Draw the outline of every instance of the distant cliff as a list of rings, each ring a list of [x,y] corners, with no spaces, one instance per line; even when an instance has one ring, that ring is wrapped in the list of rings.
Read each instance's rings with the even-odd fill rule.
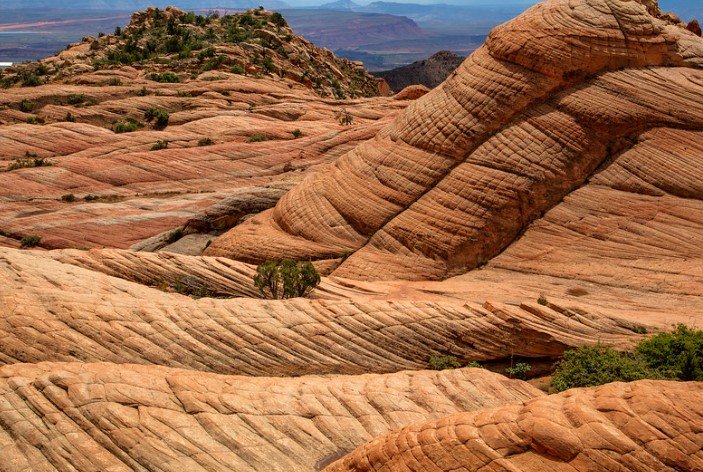
[[[434,88],[445,80],[458,66],[465,59],[449,51],[441,51],[424,60],[418,61],[408,65],[387,71],[375,72],[374,75],[385,79],[393,91],[397,92],[409,85],[418,84],[424,85],[430,88]]]

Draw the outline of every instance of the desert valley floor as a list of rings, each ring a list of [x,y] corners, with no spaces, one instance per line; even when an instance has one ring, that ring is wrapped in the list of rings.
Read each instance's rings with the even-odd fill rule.
[[[172,73],[164,61],[104,65],[120,50],[140,50],[123,37],[163,25],[198,32],[177,9],[137,13],[122,35],[87,39],[48,59],[5,71],[0,96],[0,173],[0,471],[470,471],[703,470],[703,383],[660,380],[621,382],[554,393],[543,384],[556,360],[568,349],[599,343],[622,350],[677,324],[703,329],[703,40],[698,32],[658,9],[656,0],[546,0],[499,28],[437,89],[411,86],[394,95],[355,63],[340,59],[296,36],[271,13],[254,11],[257,41],[220,44],[198,58],[182,55]],[[288,259],[311,261],[323,279],[307,298],[264,300],[252,281],[262,261]],[[454,355],[465,368],[428,370],[428,360],[436,353]],[[516,359],[532,364],[532,380],[508,379],[504,371]]]

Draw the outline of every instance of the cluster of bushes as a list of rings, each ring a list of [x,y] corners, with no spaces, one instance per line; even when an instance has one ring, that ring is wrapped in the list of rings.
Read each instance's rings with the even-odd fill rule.
[[[569,388],[593,386],[616,381],[631,381],[645,379],[665,379],[691,381],[703,381],[703,331],[691,329],[679,324],[673,332],[661,333],[640,342],[632,352],[620,352],[602,345],[588,346],[565,352],[563,359],[557,366],[552,379],[552,385],[558,392]]]
[[[170,117],[168,112],[162,109],[150,108],[146,110],[144,116],[146,121],[150,123],[153,121],[154,123],[154,127],[158,129],[162,129],[166,127],[169,123]]]
[[[123,118],[118,120],[113,123],[112,130],[116,133],[124,133],[133,132],[143,127],[143,124],[132,118]]]
[[[20,242],[21,248],[30,248],[38,246],[41,241],[42,237],[34,235],[30,235],[22,238]]]
[[[179,83],[180,79],[175,73],[168,71],[163,73],[153,73],[149,75],[149,79],[157,82],[164,83]]]
[[[28,152],[26,152],[24,157],[18,158],[12,163],[8,166],[6,170],[10,171],[18,169],[27,168],[41,167],[52,166],[53,164],[45,158],[39,157],[35,154]]]
[[[286,259],[281,261],[267,261],[257,267],[257,272],[254,278],[254,283],[264,297],[271,299],[286,299],[290,298],[303,297],[310,293],[320,282],[320,276],[314,267],[311,262],[303,262]]]
[[[596,386],[618,381],[627,382],[645,379],[660,379],[690,381],[703,381],[703,331],[689,328],[680,324],[671,332],[664,332],[640,341],[634,350],[622,352],[600,344],[592,345],[566,351],[560,361],[556,364],[551,383],[558,392],[571,388]],[[428,365],[430,369],[439,370],[459,368],[463,366],[455,355],[435,354],[430,355]],[[511,363],[503,372],[511,378],[525,379],[533,368],[525,362]],[[471,363],[466,367],[481,367],[476,363]],[[642,331],[635,328],[636,333]]]
[[[160,150],[167,149],[169,144],[168,141],[164,140],[159,140],[151,146],[151,151],[156,151]]]

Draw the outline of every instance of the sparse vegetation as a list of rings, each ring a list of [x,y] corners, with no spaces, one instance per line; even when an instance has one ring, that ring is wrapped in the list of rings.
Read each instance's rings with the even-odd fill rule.
[[[168,125],[170,118],[168,112],[162,109],[151,108],[145,111],[144,117],[147,122],[154,122],[154,127],[158,129],[163,129]]]
[[[257,267],[257,273],[254,278],[254,283],[264,297],[272,299],[286,299],[290,298],[303,297],[310,293],[320,282],[320,276],[314,267],[311,262],[302,262],[286,259],[278,262],[274,261],[267,261]]]
[[[169,71],[160,74],[158,73],[153,73],[148,77],[152,80],[161,83],[180,83],[180,78],[174,73]]]
[[[429,365],[430,369],[435,370],[441,370],[461,368],[461,365],[456,357],[452,355],[432,354],[429,359]]]
[[[546,297],[542,294],[540,294],[537,300],[538,305],[547,306],[549,302],[548,301]]]
[[[234,64],[230,69],[230,73],[231,72],[235,74],[243,75],[245,74],[245,70],[244,67],[238,64]]]
[[[345,109],[344,109],[339,113],[338,118],[340,124],[345,125],[352,125],[353,123],[353,116]]]
[[[505,373],[506,372],[510,378],[515,378],[524,380],[527,376],[528,372],[532,369],[530,365],[523,362],[519,362],[505,369]]]
[[[25,113],[30,113],[35,110],[36,106],[36,103],[32,101],[26,99],[21,101],[19,107],[20,111],[24,112]]]
[[[68,112],[64,120],[64,121],[69,122],[75,122],[76,120],[74,116],[71,112]]]
[[[255,134],[251,136],[250,136],[248,140],[248,142],[252,143],[259,142],[267,141],[269,139],[267,135],[261,134]]]
[[[159,140],[151,146],[151,151],[156,151],[160,150],[167,149],[169,145],[168,141],[164,140]]]
[[[121,86],[122,84],[122,83],[121,79],[117,78],[110,78],[106,83],[106,85],[111,86]]]
[[[23,237],[20,242],[21,248],[30,248],[38,246],[40,243],[42,238],[39,236],[33,235],[30,235]]]
[[[44,124],[45,122],[44,118],[43,118],[39,116],[33,115],[26,118],[26,123],[35,125],[38,124]]]
[[[85,201],[88,202],[96,201],[100,200],[101,197],[99,195],[87,194],[84,198]]]
[[[118,120],[114,123],[112,128],[115,133],[124,133],[133,132],[143,127],[143,124],[132,118],[123,118]]]
[[[201,147],[209,146],[214,144],[214,141],[210,138],[203,138],[198,141],[198,146]]]
[[[297,139],[303,136],[303,134],[301,130],[299,129],[294,129],[296,130],[292,131],[292,135],[293,135],[295,139]]]
[[[565,352],[562,361],[558,364],[552,379],[552,384],[559,392],[574,387],[583,387],[599,385],[615,381],[631,381],[643,379],[671,379],[687,381],[703,381],[703,331],[691,329],[683,325],[678,325],[674,331],[659,334],[641,341],[633,352],[620,352],[602,345],[587,346]]]
[[[24,157],[19,158],[15,159],[15,162],[9,165],[6,170],[11,171],[18,169],[27,168],[41,167],[52,166],[53,164],[45,158],[39,157],[34,153],[26,152]]]
[[[73,194],[66,194],[61,196],[61,201],[65,202],[70,203],[74,202],[76,199],[75,195]]]

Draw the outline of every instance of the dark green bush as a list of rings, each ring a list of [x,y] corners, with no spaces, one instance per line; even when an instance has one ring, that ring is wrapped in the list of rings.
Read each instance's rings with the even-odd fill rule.
[[[168,141],[164,140],[158,140],[153,146],[152,144],[151,151],[156,151],[160,150],[167,149],[169,144]]]
[[[693,330],[683,325],[678,325],[674,332],[661,333],[640,342],[635,351],[643,358],[649,367],[657,372],[661,377],[689,381],[703,381],[703,331]]]
[[[302,137],[303,135],[302,131],[299,129],[294,129],[296,130],[292,131],[292,134],[296,139]]]
[[[595,386],[616,381],[628,382],[648,378],[657,378],[655,372],[650,368],[642,357],[631,353],[618,352],[611,348],[599,344],[594,346],[586,346],[565,352],[563,358],[558,364],[552,379],[552,386],[559,392],[570,388]]]
[[[152,73],[149,77],[151,80],[162,83],[179,83],[180,81],[178,76],[172,72],[168,71],[161,74],[157,73]]]
[[[73,194],[66,194],[61,196],[61,201],[70,203],[75,201],[76,199],[75,195]]]
[[[134,132],[144,126],[136,120],[131,118],[123,118],[118,120],[114,123],[112,128],[115,133],[123,133]]]
[[[30,235],[22,238],[20,242],[21,248],[29,248],[38,246],[42,238],[39,236],[34,235]]]
[[[272,23],[273,23],[279,28],[287,26],[287,23],[284,17],[278,12],[274,12],[271,16],[270,18]]]
[[[34,115],[27,117],[26,122],[26,123],[31,124],[44,124],[46,120],[42,117]]]
[[[257,273],[254,277],[254,283],[264,297],[274,299],[285,299],[305,296],[319,284],[321,279],[311,262],[302,262],[286,259],[279,262],[273,261],[267,261],[257,267]]]
[[[76,120],[74,116],[71,112],[68,112],[65,118],[65,121],[68,122],[75,122]]]
[[[251,136],[250,136],[248,140],[250,142],[261,142],[269,140],[267,139],[269,138],[265,135],[263,134],[255,134]]]
[[[32,101],[28,100],[22,100],[20,103],[19,107],[20,111],[24,112],[25,113],[30,113],[35,110],[36,106],[36,103]]]
[[[241,65],[237,64],[234,64],[230,69],[230,70],[232,73],[241,75],[245,74],[245,70]]]
[[[54,165],[49,161],[42,157],[37,157],[36,154],[31,153],[27,152],[24,157],[16,159],[14,163],[10,164],[6,170],[9,171],[25,168],[42,167],[50,166]]]
[[[432,354],[429,359],[429,368],[433,370],[439,370],[454,369],[462,367],[458,360],[455,356],[451,355]]]
[[[198,141],[198,146],[201,147],[209,146],[214,144],[214,141],[210,138],[203,138]]]
[[[546,306],[548,305],[548,301],[546,297],[542,294],[541,293],[537,301],[539,305]]]
[[[145,119],[148,123],[154,121],[154,126],[157,128],[164,128],[168,125],[170,117],[167,111],[161,109],[151,108],[146,110],[145,115]]]

